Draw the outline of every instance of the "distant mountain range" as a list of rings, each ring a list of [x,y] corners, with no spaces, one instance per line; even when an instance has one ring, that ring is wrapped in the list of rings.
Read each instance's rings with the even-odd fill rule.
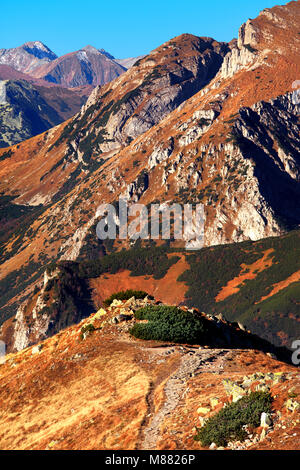
[[[117,60],[110,54],[103,49],[99,50],[91,46],[86,46],[81,50],[59,57],[40,41],[26,43],[16,48],[0,50],[0,80],[6,82],[1,84],[2,96],[0,103],[0,147],[6,147],[18,143],[50,128],[73,116],[78,112],[95,86],[102,85],[118,77],[136,62],[140,58],[133,58]]]
[[[66,87],[75,87],[85,85],[102,85],[112,80],[120,75],[134,64],[141,57],[124,59],[116,59],[109,53],[102,49],[97,49],[90,44],[77,51],[69,53],[59,57],[40,41],[28,42],[19,47],[8,49],[0,49],[0,66],[5,65],[10,67],[19,72],[29,75],[34,78],[43,79],[47,82],[52,83],[59,84]]]
[[[80,50],[63,56],[45,64],[42,64],[33,70],[32,75],[36,78],[41,78],[51,83],[55,83],[67,87],[75,87],[85,85],[94,85],[92,86],[102,85],[116,78],[128,69],[122,66],[102,52],[91,46],[87,46]]]

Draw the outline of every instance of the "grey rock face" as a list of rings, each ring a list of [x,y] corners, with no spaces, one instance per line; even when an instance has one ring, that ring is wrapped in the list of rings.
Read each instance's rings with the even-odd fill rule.
[[[7,147],[38,134],[61,122],[57,114],[54,109],[50,108],[35,88],[27,82],[23,81],[3,81],[0,85],[0,90],[1,96],[0,103],[0,147]]]
[[[68,90],[59,89],[55,90],[51,90],[33,85],[23,80],[4,80],[0,82],[0,147],[7,147],[18,143],[41,133],[62,122],[73,114],[80,106],[85,99],[84,97],[75,96],[75,93]],[[69,116],[64,113],[68,110]]]
[[[233,76],[236,72],[243,68],[251,66],[255,64],[258,59],[257,51],[255,47],[258,42],[258,33],[250,20],[249,20],[241,26],[239,30],[238,40],[232,45],[232,49],[226,56],[223,63],[221,71],[221,78],[227,78]]]
[[[300,195],[299,151],[300,147],[299,105],[293,104],[291,92],[268,102],[259,102],[250,108],[241,108],[228,140],[227,144],[202,149],[207,158],[212,154],[216,160],[225,152],[225,158],[220,175],[223,179],[227,177],[226,168],[239,168],[238,173],[242,175],[237,186],[228,185],[224,190],[224,203],[214,207],[214,216],[205,230],[205,245],[214,245],[226,243],[225,228],[228,223],[232,223],[236,227],[231,236],[231,240],[237,242],[250,239],[254,241],[271,236],[279,235],[290,229],[298,228],[300,221],[299,199]],[[215,170],[212,164],[211,171]]]
[[[136,89],[135,97],[130,100],[125,104],[108,124],[108,131],[110,135],[123,142],[128,137],[133,139],[159,122],[174,109],[197,92],[210,81],[217,72],[222,63],[224,53],[226,48],[224,45],[224,49],[219,53],[212,51],[203,58],[200,54],[198,59],[191,61],[183,59],[181,66],[172,68],[168,72],[161,75],[158,69],[149,87],[153,93],[149,100],[147,98],[147,87],[142,86]],[[136,107],[140,107],[139,113],[135,113]]]
[[[149,184],[149,180],[148,173],[146,172],[142,172],[137,178],[136,180],[135,180],[127,186],[125,191],[122,195],[124,199],[134,201],[132,202],[137,202],[143,194],[148,188]]]
[[[191,44],[192,54],[186,54],[184,40],[176,46],[167,43],[165,47],[166,54],[173,54],[170,59],[165,61],[161,59],[161,53],[156,50],[145,57],[123,75],[124,86],[128,83],[133,83],[137,85],[120,99],[111,101],[105,108],[105,112],[99,114],[99,122],[105,116],[105,124],[100,126],[96,118],[94,126],[89,126],[82,140],[86,139],[94,133],[96,137],[104,133],[105,137],[99,145],[97,150],[103,152],[109,152],[126,145],[134,139],[158,123],[171,112],[209,83],[220,69],[224,57],[229,50],[228,45],[224,43],[220,43],[208,38],[199,38],[187,36]],[[87,120],[94,108],[98,107],[102,100],[102,92],[100,88],[90,96],[86,105],[82,109],[80,116],[74,121],[74,127],[76,130],[76,120],[80,123]],[[121,83],[120,78],[114,82],[113,89]],[[157,53],[160,57],[156,59]],[[178,56],[178,60],[173,59]]]
[[[242,108],[233,132],[234,139],[238,144],[244,158],[253,162],[254,166],[254,176],[258,182],[260,193],[268,206],[272,208],[275,218],[291,228],[300,223],[299,199],[300,195],[300,131],[298,117],[300,110],[300,105],[293,104],[291,92],[268,102],[259,102],[251,108]]]
[[[1,81],[0,84],[0,105],[3,105],[7,103],[6,92],[6,81]]]

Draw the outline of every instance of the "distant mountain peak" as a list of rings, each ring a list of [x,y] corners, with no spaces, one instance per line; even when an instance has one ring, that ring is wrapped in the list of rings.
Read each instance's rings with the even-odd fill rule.
[[[84,47],[74,52],[62,56],[53,61],[45,59],[43,64],[31,73],[36,78],[41,78],[51,83],[55,83],[67,87],[71,88],[84,85],[102,85],[110,81],[124,73],[126,69],[115,61],[109,58],[109,53],[105,54],[93,46],[89,44]],[[1,53],[0,55],[0,64],[1,62]]]
[[[23,49],[27,52],[39,58],[48,58],[51,60],[57,59],[57,55],[50,49],[44,44],[40,41],[30,41],[32,42],[27,42],[22,46],[20,47]]]
[[[97,54],[98,55],[100,54],[111,60],[114,60],[115,62],[115,57],[108,52],[103,49],[98,49],[91,45],[87,45],[80,50],[83,51],[93,54]]]
[[[42,49],[49,50],[49,49],[45,44],[40,41],[29,41],[25,43],[20,47],[34,47]]]
[[[93,46],[89,45],[86,45],[86,46],[81,49],[81,50],[92,53],[98,54],[101,52],[98,49]]]
[[[16,70],[20,72],[27,73],[31,73],[33,69],[41,65],[52,61],[56,59],[58,56],[45,45],[40,41],[33,41],[31,42],[27,42],[19,47],[7,49],[0,49],[0,65],[7,65],[12,67]]]

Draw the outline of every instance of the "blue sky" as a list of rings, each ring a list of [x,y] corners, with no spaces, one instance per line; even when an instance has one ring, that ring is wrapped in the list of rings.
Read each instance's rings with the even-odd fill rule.
[[[286,2],[282,0],[273,1],[269,0],[213,0],[209,1],[199,0],[129,0],[125,1],[117,0],[112,1],[94,0],[53,0],[49,1],[37,0],[14,0],[1,2],[0,48],[6,48],[15,47],[28,41],[39,40],[43,42],[58,55],[77,50],[88,44],[105,49],[117,58],[136,56],[148,52],[168,40],[183,33],[189,33],[201,36],[209,36],[221,41],[230,41],[233,37],[237,37],[239,26],[249,18],[255,18],[262,9]]]

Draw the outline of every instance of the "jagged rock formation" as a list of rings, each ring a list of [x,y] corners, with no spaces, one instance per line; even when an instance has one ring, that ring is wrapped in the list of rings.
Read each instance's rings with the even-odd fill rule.
[[[260,102],[249,108],[242,108],[232,131],[233,140],[237,140],[242,154],[244,158],[254,163],[253,176],[257,179],[259,192],[265,200],[266,206],[272,208],[275,218],[274,222],[282,218],[290,227],[299,224],[300,216],[297,201],[299,197],[300,162],[299,158],[300,138],[298,117],[300,113],[300,104],[293,104],[292,92],[267,102]],[[276,192],[272,189],[278,185],[280,189]],[[270,219],[265,225],[272,225]],[[255,237],[262,238],[262,236]]]
[[[189,35],[184,35],[167,43],[140,60],[127,73],[108,88],[96,88],[78,117],[74,121],[74,130],[71,134],[75,135],[78,130],[76,151],[79,145],[85,147],[85,141],[97,141],[94,149],[105,153],[124,146],[159,122],[170,112],[206,85],[216,74],[228,49],[227,45],[208,38],[199,38]],[[87,129],[81,124],[87,122],[92,118],[95,124]]]
[[[87,285],[72,272],[66,266],[45,271],[42,285],[34,297],[34,307],[25,304],[21,305],[16,314],[12,337],[6,337],[8,349],[19,351],[46,338],[55,334],[64,328],[78,322],[89,315],[92,310],[92,303],[89,297]]]

